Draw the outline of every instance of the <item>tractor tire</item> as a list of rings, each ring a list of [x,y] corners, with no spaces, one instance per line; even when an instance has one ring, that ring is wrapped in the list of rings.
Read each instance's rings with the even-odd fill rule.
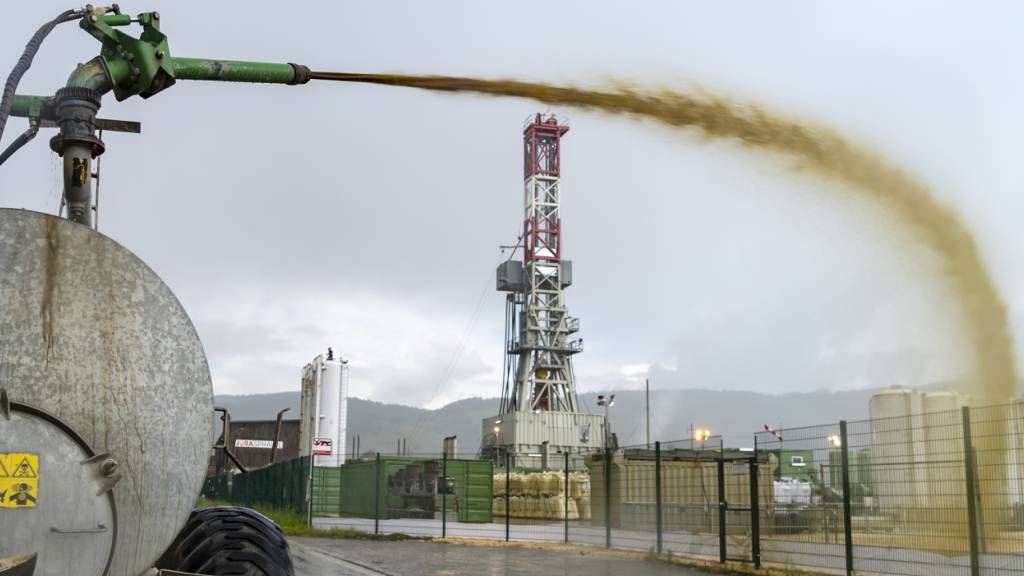
[[[254,510],[238,507],[213,507],[194,510],[179,535],[157,563],[157,568],[214,576],[226,575],[239,576],[294,576],[293,565],[287,541],[279,526],[271,520]]]

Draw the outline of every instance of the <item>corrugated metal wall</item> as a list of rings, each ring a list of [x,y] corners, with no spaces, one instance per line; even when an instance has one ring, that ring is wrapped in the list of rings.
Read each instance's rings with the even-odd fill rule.
[[[231,424],[231,435],[232,450],[246,468],[251,469],[260,468],[271,464],[270,458],[272,451],[269,447],[263,448],[236,446],[237,440],[253,440],[272,442],[276,431],[276,420],[262,420],[260,421],[238,421]],[[277,463],[299,458],[300,428],[298,420],[283,420],[280,440],[283,444],[278,450],[276,458]],[[234,469],[229,457],[221,450],[213,450],[207,475],[209,477],[227,473]]]

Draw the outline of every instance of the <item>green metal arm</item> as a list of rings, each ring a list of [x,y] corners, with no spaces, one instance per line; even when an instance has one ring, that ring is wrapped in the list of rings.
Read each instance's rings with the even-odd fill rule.
[[[174,57],[172,61],[172,73],[176,80],[204,80],[238,82],[284,84],[298,84],[308,82],[308,71],[301,65],[188,58]]]
[[[309,81],[309,72],[306,67],[294,64],[249,62],[177,57],[171,57],[167,37],[159,30],[160,16],[158,12],[147,12],[134,17],[115,13],[90,14],[81,20],[80,27],[102,43],[100,56],[79,68],[69,80],[69,85],[87,85],[102,92],[112,89],[118,101],[137,95],[147,98],[174,84],[176,80],[194,80],[289,84],[301,84]],[[137,39],[117,29],[132,23],[141,24],[142,32]]]

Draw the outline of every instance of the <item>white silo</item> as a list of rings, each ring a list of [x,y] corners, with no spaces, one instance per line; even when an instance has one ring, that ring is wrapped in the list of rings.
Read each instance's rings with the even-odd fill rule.
[[[347,417],[348,373],[347,360],[336,357],[329,347],[327,356],[319,355],[303,369],[301,411],[301,435],[303,439],[301,455],[320,454],[315,456],[315,466],[335,467],[345,463]]]
[[[888,514],[903,514],[924,505],[927,498],[927,483],[925,471],[921,464],[925,457],[922,425],[922,408],[921,393],[912,389],[895,387],[875,394],[870,400],[872,478],[878,505],[882,512]]]
[[[962,428],[960,410],[966,403],[966,398],[960,394],[950,391],[939,391],[924,394],[922,400],[925,415],[924,422],[926,446],[926,471],[930,506],[944,510],[953,509],[963,505],[965,495]]]

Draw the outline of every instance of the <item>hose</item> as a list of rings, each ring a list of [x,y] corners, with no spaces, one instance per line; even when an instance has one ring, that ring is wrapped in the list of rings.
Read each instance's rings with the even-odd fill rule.
[[[0,103],[0,137],[1,139],[13,104],[14,95],[21,78],[29,68],[45,37],[59,24],[79,19],[84,15],[84,10],[67,10],[38,29],[27,44],[23,53],[7,78]],[[18,149],[7,148],[12,153]],[[10,155],[6,150],[5,157]]]
[[[5,161],[22,147],[34,138],[38,132],[39,128],[38,123],[32,120],[30,127],[23,133],[16,138],[0,155],[0,165],[2,165]]]

